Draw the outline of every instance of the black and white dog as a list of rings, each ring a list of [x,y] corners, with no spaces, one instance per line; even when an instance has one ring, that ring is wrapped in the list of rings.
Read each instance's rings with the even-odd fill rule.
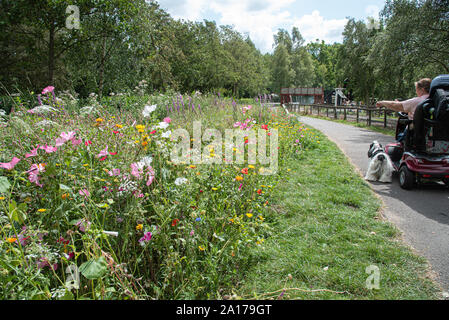
[[[392,175],[394,171],[394,168],[390,158],[384,151],[382,146],[379,142],[375,141],[370,145],[370,148],[368,154],[370,161],[367,173],[365,179],[369,181],[376,181],[388,183],[392,183]]]

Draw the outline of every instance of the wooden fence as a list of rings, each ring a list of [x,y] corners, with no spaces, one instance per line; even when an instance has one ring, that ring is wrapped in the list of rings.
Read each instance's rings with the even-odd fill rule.
[[[392,128],[396,128],[397,119],[395,116],[395,112],[384,108],[369,107],[363,106],[338,106],[319,104],[305,106],[297,104],[287,104],[286,107],[291,112],[295,112],[307,115],[312,115],[325,116],[330,118],[339,119],[350,121],[355,121],[358,123],[366,121],[367,126],[378,125],[383,125],[384,129],[388,127]]]

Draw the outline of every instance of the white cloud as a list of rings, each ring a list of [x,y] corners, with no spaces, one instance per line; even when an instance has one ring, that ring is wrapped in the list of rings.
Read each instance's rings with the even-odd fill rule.
[[[368,17],[373,17],[371,18],[379,19],[379,14],[380,10],[378,6],[374,5],[370,5],[366,7],[365,12],[366,13]]]
[[[336,19],[328,20],[321,16],[319,11],[314,11],[310,14],[299,17],[293,17],[291,13],[291,7],[298,0],[229,0],[225,1],[221,0],[158,0],[162,8],[167,9],[174,18],[199,21],[206,17],[206,14],[212,13],[216,15],[217,25],[232,25],[239,33],[248,34],[257,47],[264,53],[268,52],[272,52],[273,37],[281,27],[290,31],[296,25],[307,42],[314,41],[318,38],[330,43],[342,41],[342,32],[348,19]]]
[[[342,40],[342,33],[346,24],[348,20],[346,19],[333,19],[327,20],[320,15],[319,11],[315,10],[309,15],[305,15],[298,19],[294,22],[294,26],[298,27],[306,42],[312,42],[318,39],[323,40],[328,43],[341,42]]]
[[[219,24],[230,25],[234,26],[236,30],[242,33],[248,33],[251,39],[262,52],[269,52],[272,50],[273,36],[277,31],[280,26],[291,21],[291,16],[289,11],[284,9],[295,0],[274,0],[254,1],[231,0],[224,3],[221,1],[210,1],[210,8],[215,12],[221,16]]]

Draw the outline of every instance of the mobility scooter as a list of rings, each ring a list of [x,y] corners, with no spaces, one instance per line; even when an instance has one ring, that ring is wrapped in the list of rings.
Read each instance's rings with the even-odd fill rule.
[[[399,180],[401,188],[409,190],[422,183],[429,181],[443,182],[449,187],[449,75],[443,75],[436,78],[432,81],[429,98],[419,105],[415,112],[413,120],[409,120],[406,113],[399,113],[399,117],[396,130],[396,141],[400,135],[407,127],[407,132],[403,141],[387,145],[384,150],[389,156],[395,169],[399,174]]]

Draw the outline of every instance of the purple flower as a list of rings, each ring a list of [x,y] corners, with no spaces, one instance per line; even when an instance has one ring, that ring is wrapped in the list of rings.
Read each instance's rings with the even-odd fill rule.
[[[201,222],[203,220],[200,218],[201,217],[197,218],[196,219],[197,222]]]

